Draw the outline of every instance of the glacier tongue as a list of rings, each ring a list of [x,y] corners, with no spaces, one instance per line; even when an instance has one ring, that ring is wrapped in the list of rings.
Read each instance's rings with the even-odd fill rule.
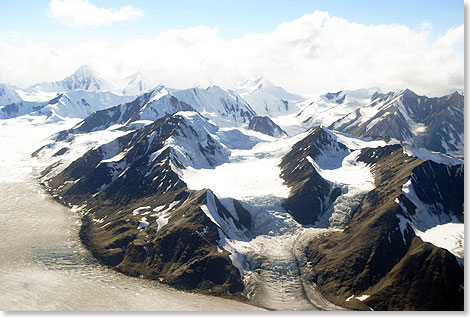
[[[325,227],[340,227],[346,225],[355,207],[357,207],[365,194],[375,188],[374,179],[369,168],[362,162],[358,162],[356,158],[360,155],[360,150],[355,150],[346,156],[342,155],[337,155],[340,153],[326,153],[315,161],[311,157],[307,157],[308,160],[321,176],[335,186],[340,187],[342,191],[342,195],[337,198],[330,207],[328,211],[319,220],[315,225]]]
[[[253,223],[252,228],[245,238],[232,230],[219,230],[220,247],[230,252],[230,257],[234,265],[239,268],[246,286],[246,293],[249,298],[270,309],[309,310],[321,309],[326,310],[341,309],[325,300],[314,287],[304,282],[302,267],[305,261],[301,256],[300,249],[306,245],[306,241],[316,235],[325,232],[329,229],[306,228],[296,222],[282,206],[282,202],[289,194],[290,188],[285,185],[280,177],[280,160],[291,148],[294,144],[305,137],[308,133],[302,133],[294,137],[277,140],[266,136],[250,149],[232,149],[228,162],[211,169],[198,169],[190,167],[181,170],[183,180],[193,189],[210,188],[230,210],[224,197],[237,198],[251,214]],[[215,204],[208,203],[204,210],[217,225],[221,221],[213,210]],[[224,134],[225,138],[233,146],[236,140],[245,140],[237,133],[226,134],[227,130],[217,132]],[[253,133],[245,130],[239,129],[239,133]],[[235,139],[229,140],[232,135]]]

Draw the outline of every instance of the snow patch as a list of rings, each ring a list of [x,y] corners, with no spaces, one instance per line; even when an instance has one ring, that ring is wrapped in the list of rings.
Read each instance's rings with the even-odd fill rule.
[[[464,223],[445,223],[447,224],[437,225],[425,231],[421,231],[414,227],[415,234],[420,237],[423,241],[428,242],[438,247],[444,248],[456,256],[462,258],[464,257]]]
[[[140,221],[139,220],[138,229],[144,229],[144,230],[148,228],[149,224],[149,222],[148,222],[146,217],[142,217]]]
[[[408,225],[410,225],[410,221],[403,216],[404,215],[397,214],[397,216],[399,220],[399,228],[402,235],[402,238],[405,245],[406,245],[406,243],[405,232],[408,231]]]
[[[403,153],[411,157],[415,157],[425,161],[430,160],[438,163],[450,165],[455,165],[464,164],[464,161],[439,152],[435,152],[421,148],[417,148],[409,144],[403,144]]]
[[[136,215],[140,213],[151,209],[151,207],[149,206],[143,206],[145,207],[140,207],[136,209],[131,213],[134,215]]]
[[[363,301],[370,297],[370,295],[367,295],[366,294],[358,296],[352,295],[346,299],[346,302],[348,302],[352,299],[356,299],[362,301]]]

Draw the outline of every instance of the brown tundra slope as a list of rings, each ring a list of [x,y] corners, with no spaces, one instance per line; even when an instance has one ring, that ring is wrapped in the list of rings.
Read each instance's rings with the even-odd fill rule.
[[[400,144],[373,149],[363,149],[358,160],[366,163],[370,166],[374,176],[376,188],[366,195],[343,231],[334,232],[311,241],[306,252],[308,258],[307,271],[311,282],[316,284],[321,293],[333,303],[352,309],[395,310],[464,310],[464,274],[463,263],[448,251],[421,240],[414,232],[410,224],[418,215],[416,206],[405,196],[402,190],[403,185],[410,181],[420,201],[436,208],[431,210],[439,210],[439,217],[463,221],[463,165],[450,166],[412,158],[404,154]],[[361,301],[355,298],[364,295]]]

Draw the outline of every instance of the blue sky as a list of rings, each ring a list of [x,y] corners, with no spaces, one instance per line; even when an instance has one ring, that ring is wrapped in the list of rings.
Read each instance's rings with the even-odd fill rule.
[[[135,37],[153,37],[156,33],[172,28],[186,28],[201,25],[205,25],[218,28],[220,37],[226,39],[241,37],[248,33],[264,33],[274,31],[280,23],[291,21],[315,10],[326,11],[331,15],[344,18],[351,22],[355,22],[367,25],[372,24],[403,24],[413,29],[419,29],[425,22],[432,25],[431,36],[436,37],[444,35],[448,28],[461,25],[464,21],[463,1],[455,0],[400,0],[396,1],[384,0],[297,0],[293,1],[283,0],[239,0],[235,1],[217,0],[150,1],[146,0],[90,0],[96,7],[115,8],[131,5],[143,12],[143,16],[135,21],[118,22],[108,26],[76,30],[62,24],[45,15],[49,0],[17,0],[13,1],[3,1],[0,16],[2,37],[13,31],[22,33],[28,37],[50,43],[60,38],[66,43],[71,40],[108,38],[118,41]]]

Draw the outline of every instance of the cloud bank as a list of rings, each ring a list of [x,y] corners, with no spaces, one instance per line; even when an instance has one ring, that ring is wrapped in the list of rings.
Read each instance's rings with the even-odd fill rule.
[[[110,80],[122,78],[140,69],[155,84],[162,83],[170,87],[183,88],[199,85],[218,84],[229,89],[241,81],[261,75],[292,92],[306,94],[317,94],[325,92],[376,86],[385,91],[409,88],[419,93],[434,96],[464,89],[464,53],[455,47],[464,41],[464,25],[451,29],[444,36],[434,40],[430,36],[429,27],[416,31],[402,25],[362,25],[332,16],[325,12],[316,11],[289,22],[281,24],[272,33],[249,34],[233,40],[225,40],[220,37],[216,28],[202,26],[186,29],[171,29],[160,33],[154,38],[132,40],[122,43],[118,49],[112,49],[107,41],[95,41],[78,43],[65,49],[61,49],[26,41],[21,48],[0,40],[0,82],[10,82],[25,86],[41,81],[60,80],[82,64],[89,64]]]
[[[73,28],[108,26],[116,22],[121,22],[139,19],[143,15],[141,11],[131,6],[126,6],[122,7],[118,10],[97,7],[85,0],[51,0],[46,11],[47,15],[52,18],[63,24]]]

